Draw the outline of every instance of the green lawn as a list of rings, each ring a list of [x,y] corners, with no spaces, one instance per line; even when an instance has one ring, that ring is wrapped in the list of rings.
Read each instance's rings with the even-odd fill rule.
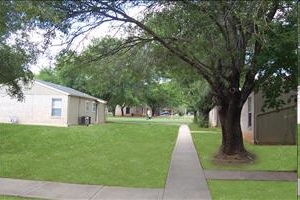
[[[108,117],[106,118],[107,122],[122,123],[128,123],[147,124],[157,124],[174,125],[178,126],[182,124],[191,124],[193,120],[193,117],[191,116],[185,116],[181,117],[177,116],[171,117],[172,116],[167,117],[163,117],[159,116],[160,117],[153,117],[152,119],[148,120],[144,117]]]
[[[211,162],[214,154],[218,151],[221,143],[221,132],[219,128],[209,129],[199,129],[193,125],[189,127],[196,131],[192,133],[193,140],[195,145],[203,167],[205,169],[234,170],[256,170],[263,171],[261,170],[290,171],[295,171],[297,168],[297,145],[254,145],[246,143],[245,144],[246,149],[255,154],[257,158],[253,164],[222,165]],[[293,200],[297,199],[297,182],[273,181],[251,181],[247,180],[243,181],[239,180],[233,181],[235,180],[208,180],[208,185],[214,200],[269,200],[278,199]]]
[[[113,118],[110,122],[100,126],[92,126],[88,127],[80,126],[65,128],[53,127],[0,124],[0,177],[4,177],[74,183],[108,185],[134,187],[164,187],[171,157],[178,131],[178,126],[166,126],[161,124],[177,124],[171,119],[148,120],[140,118],[133,119]],[[219,147],[221,140],[220,129],[199,129],[192,133],[193,139],[203,167],[207,169],[254,170],[297,170],[297,146],[263,146],[246,144],[246,148],[257,155],[257,160],[252,164],[240,164],[236,166],[222,166],[212,163],[212,157]],[[296,183],[280,181],[233,181],[207,180],[213,199],[234,199],[296,199]],[[0,196],[0,199],[12,200],[23,199],[17,197]],[[190,129],[195,130],[192,124]]]
[[[245,170],[261,170],[284,171],[297,171],[297,145],[253,145],[245,142],[245,148],[249,151],[255,154],[257,158],[253,164],[224,165],[218,165],[212,162],[213,155],[217,153],[221,143],[221,131],[218,129],[202,129],[198,132],[192,132],[193,140],[195,145],[203,167],[205,169],[212,169]]]
[[[32,126],[4,124],[0,124],[0,161],[1,165],[0,172],[0,177],[18,178],[23,179],[53,181],[88,184],[94,184],[135,187],[156,187],[160,188],[164,187],[172,152],[176,139],[178,131],[178,126],[169,126],[154,124],[132,124],[108,123],[103,125],[86,127],[80,126],[66,128],[58,127]]]
[[[3,200],[40,200],[42,199],[32,198],[19,197],[15,196],[4,196],[0,195],[0,199]]]
[[[297,200],[297,182],[269,181],[229,181],[213,180],[209,180],[208,183],[212,196],[212,200]]]

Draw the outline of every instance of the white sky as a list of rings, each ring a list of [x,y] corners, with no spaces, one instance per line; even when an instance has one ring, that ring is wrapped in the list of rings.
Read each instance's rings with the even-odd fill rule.
[[[31,65],[30,68],[33,73],[37,74],[41,69],[55,66],[55,57],[62,49],[66,47],[66,45],[62,45],[62,41],[63,42],[65,38],[63,35],[59,35],[52,41],[52,45],[48,46],[50,47],[45,50],[45,52],[40,54],[37,59],[37,63],[35,65]],[[109,28],[109,24],[104,24],[99,27],[83,35],[78,36],[72,43],[70,49],[75,50],[80,53],[94,38],[100,38],[108,35],[118,37],[118,30],[113,30],[113,31]],[[43,37],[42,33],[41,33],[36,32],[31,34],[32,41],[33,41],[38,44],[42,44],[43,42]]]
[[[114,29],[110,28],[110,23],[105,23],[93,30],[83,35],[78,36],[72,43],[71,49],[80,52],[95,38],[100,38],[106,36],[120,37],[124,37],[119,29],[114,28]],[[54,67],[55,65],[55,57],[65,46],[61,45],[65,37],[65,36],[60,35],[53,40],[51,45],[44,53],[39,55],[37,59],[37,63],[35,65],[31,65],[30,68],[33,73],[38,74],[41,69],[45,68]],[[43,36],[42,31],[36,31],[30,34],[31,39],[32,37],[32,41],[38,44],[42,44],[43,40]],[[136,7],[129,10],[128,13],[136,18],[139,16],[145,7]]]

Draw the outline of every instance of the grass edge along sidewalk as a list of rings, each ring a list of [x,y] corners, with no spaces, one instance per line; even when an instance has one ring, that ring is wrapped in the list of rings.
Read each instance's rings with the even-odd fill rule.
[[[14,196],[0,195],[0,199],[3,200],[42,200],[37,198],[32,198],[24,197]]]
[[[227,166],[218,165],[212,162],[212,157],[218,149],[221,142],[221,134],[220,129],[216,128],[210,129],[199,129],[192,125],[192,132],[193,140],[199,156],[199,158],[204,169],[209,170],[252,171],[295,171],[297,168],[296,158],[297,154],[297,145],[277,146],[265,146],[253,145],[245,143],[247,149],[254,153],[258,156],[258,160],[252,164],[226,165]],[[271,199],[282,199],[293,200],[297,199],[297,185],[296,181],[268,181],[238,180],[213,180],[207,179],[208,183],[213,199],[230,199],[234,200],[245,199]]]
[[[0,124],[0,162],[1,164],[0,177],[34,180],[53,181],[71,183],[121,186],[126,187],[134,187],[163,188],[168,173],[170,160],[178,132],[178,126],[173,126],[141,124],[124,124],[109,123],[98,126],[85,127],[77,126],[65,128],[61,127],[30,126],[26,125],[4,124]]]

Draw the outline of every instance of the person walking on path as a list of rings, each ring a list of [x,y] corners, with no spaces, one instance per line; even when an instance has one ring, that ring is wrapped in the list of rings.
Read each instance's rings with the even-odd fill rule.
[[[152,117],[151,110],[149,109],[147,109],[147,119],[151,119]]]

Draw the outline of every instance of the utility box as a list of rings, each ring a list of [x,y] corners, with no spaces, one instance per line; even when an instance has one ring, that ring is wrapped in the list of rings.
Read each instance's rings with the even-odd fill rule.
[[[79,124],[83,125],[87,125],[87,127],[90,123],[91,125],[91,117],[89,116],[83,116],[79,117]]]

